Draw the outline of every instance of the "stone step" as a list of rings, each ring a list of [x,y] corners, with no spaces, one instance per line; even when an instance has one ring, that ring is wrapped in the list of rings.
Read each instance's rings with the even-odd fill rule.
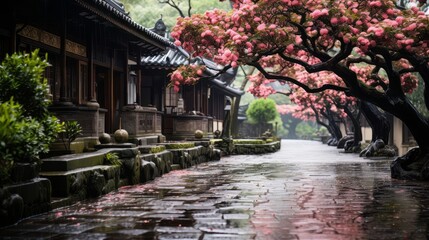
[[[138,145],[153,145],[158,143],[159,141],[159,136],[155,135],[156,136],[151,136],[137,137],[136,140],[138,143]]]
[[[48,179],[51,181],[52,189],[52,197],[68,197],[72,195],[78,195],[82,200],[89,197],[95,197],[112,191],[118,188],[120,172],[120,166],[108,165],[97,165],[95,166],[85,167],[71,170],[69,171],[44,171],[40,172],[40,176]]]
[[[81,154],[71,154],[42,159],[41,172],[55,171],[67,171],[98,165],[102,165],[103,163],[104,157],[107,152],[109,152],[109,149],[103,149],[96,152],[87,153]]]

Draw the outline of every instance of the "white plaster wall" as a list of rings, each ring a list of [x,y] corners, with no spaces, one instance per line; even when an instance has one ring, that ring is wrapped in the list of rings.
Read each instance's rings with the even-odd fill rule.
[[[372,138],[372,129],[369,127],[361,127],[362,135],[362,141],[365,142],[369,142],[367,143],[371,142]]]
[[[403,125],[402,121],[395,117],[393,119],[393,141],[394,145],[398,147],[398,155],[400,156],[404,154],[408,151],[408,146],[404,146],[403,143],[402,138],[403,140],[403,131],[402,129]]]

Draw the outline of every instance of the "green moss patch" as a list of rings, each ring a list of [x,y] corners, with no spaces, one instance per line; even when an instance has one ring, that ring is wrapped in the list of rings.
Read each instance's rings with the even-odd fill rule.
[[[267,143],[263,140],[257,139],[236,139],[238,140],[233,140],[233,143],[236,144],[252,144],[254,145],[265,144]]]
[[[164,144],[165,148],[168,149],[185,149],[195,147],[195,143],[191,142],[180,142],[178,143],[170,143]]]
[[[161,152],[166,150],[166,147],[161,145],[157,146],[155,146],[151,147],[149,152],[153,154]]]

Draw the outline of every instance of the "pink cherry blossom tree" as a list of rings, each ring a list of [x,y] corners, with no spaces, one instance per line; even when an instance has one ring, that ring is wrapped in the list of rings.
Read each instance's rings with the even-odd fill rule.
[[[234,6],[234,11],[224,12],[217,10],[210,11],[205,14],[179,19],[171,35],[177,39],[176,43],[182,46],[194,56],[205,56],[213,59],[227,68],[242,65],[254,66],[266,79],[292,83],[311,93],[315,93],[327,90],[343,91],[347,94],[375,105],[401,119],[409,128],[420,148],[401,158],[398,158],[392,166],[392,176],[396,178],[415,179],[429,179],[429,124],[416,109],[406,96],[404,88],[408,87],[405,80],[414,78],[412,73],[420,74],[427,88],[429,81],[429,67],[428,63],[429,47],[429,18],[415,6],[408,11],[396,8],[395,1],[387,0],[353,1],[347,0],[236,0]],[[323,83],[313,88],[290,75],[284,75],[282,71],[273,71],[270,56],[274,56],[278,66],[287,66],[300,65],[309,73],[328,71],[338,76],[342,84]],[[354,68],[364,63],[374,67],[373,76],[362,81]],[[429,107],[429,91],[425,91],[426,103]],[[309,57],[317,60],[309,62]],[[398,64],[401,60],[407,64]]]

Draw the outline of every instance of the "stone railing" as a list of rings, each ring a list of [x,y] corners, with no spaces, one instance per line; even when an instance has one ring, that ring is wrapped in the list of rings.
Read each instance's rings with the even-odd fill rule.
[[[208,138],[213,137],[213,118],[208,116],[190,115],[164,115],[163,122],[163,134],[166,136],[167,140],[181,140],[193,138],[196,130],[200,130],[203,131],[203,137]]]
[[[126,130],[131,137],[137,137],[153,135],[161,135],[162,129],[162,112],[157,111],[157,109],[152,107],[143,107],[136,105],[129,106],[125,106],[122,110],[122,128]]]

